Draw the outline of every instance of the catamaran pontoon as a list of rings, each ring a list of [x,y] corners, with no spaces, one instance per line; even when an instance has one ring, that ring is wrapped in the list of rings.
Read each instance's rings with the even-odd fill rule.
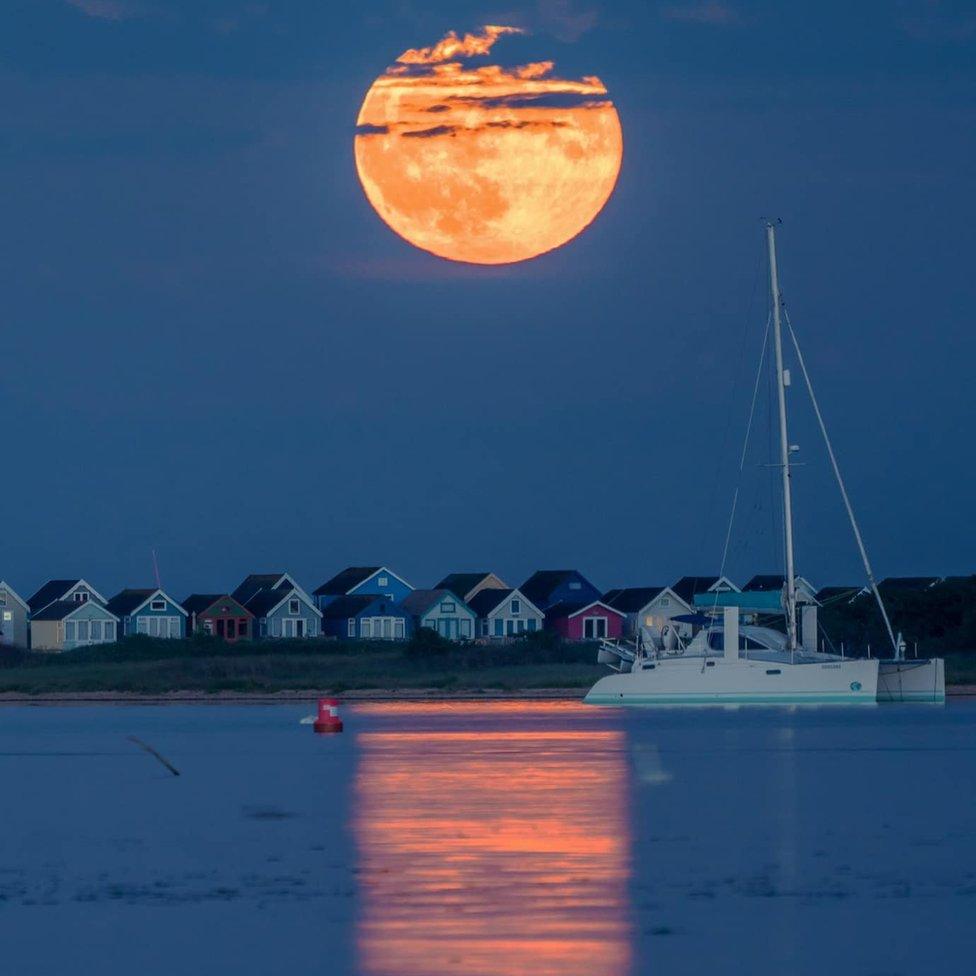
[[[790,445],[788,434],[786,392],[791,377],[784,365],[782,334],[783,306],[779,289],[774,222],[766,223],[779,424],[779,448],[782,483],[785,572],[781,594],[707,593],[696,598],[696,613],[680,620],[701,628],[687,645],[672,632],[665,642],[640,629],[633,645],[603,640],[597,659],[617,673],[598,680],[584,700],[594,704],[730,703],[874,703],[878,701],[945,701],[943,660],[906,660],[904,641],[896,637],[884,606],[798,343],[787,315],[786,323],[861,557],[870,589],[876,599],[895,655],[891,659],[860,658],[824,653],[818,646],[817,604],[798,605],[794,559]],[[777,611],[785,617],[785,633],[756,624],[759,615]]]

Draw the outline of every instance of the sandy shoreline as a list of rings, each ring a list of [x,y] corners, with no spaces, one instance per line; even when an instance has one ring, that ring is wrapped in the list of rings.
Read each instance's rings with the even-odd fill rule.
[[[111,692],[72,692],[32,695],[17,693],[0,693],[0,706],[7,704],[195,704],[249,703],[260,704],[283,704],[315,701],[319,698],[333,696],[331,692],[310,689],[260,693],[179,691],[162,694],[146,694]],[[582,700],[586,689],[576,688],[542,688],[510,691],[473,689],[449,691],[439,689],[385,689],[349,690],[334,696],[344,702],[425,701],[441,701]],[[947,697],[976,697],[976,684],[950,685],[946,690]]]

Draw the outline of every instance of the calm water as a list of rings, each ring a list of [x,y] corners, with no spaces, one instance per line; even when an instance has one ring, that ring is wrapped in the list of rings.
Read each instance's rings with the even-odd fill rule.
[[[0,949],[3,971],[20,976],[71,972],[149,976],[175,973],[604,976],[632,974],[953,974],[972,971],[976,933],[976,701],[947,706],[804,710],[601,710],[560,703],[364,705],[344,709],[345,734],[319,738],[299,722],[310,706],[8,707],[0,709]],[[179,779],[125,739],[140,735],[180,768]]]

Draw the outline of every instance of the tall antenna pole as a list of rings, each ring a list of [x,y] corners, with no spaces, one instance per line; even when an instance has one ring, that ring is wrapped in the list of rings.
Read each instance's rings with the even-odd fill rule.
[[[797,645],[796,604],[791,486],[790,449],[788,434],[785,390],[788,380],[783,364],[781,321],[781,301],[778,279],[775,242],[775,224],[767,220],[767,237],[769,257],[770,287],[773,316],[780,436],[780,443],[784,512],[785,558],[785,604],[787,631],[787,649],[793,654]]]
[[[156,585],[157,589],[162,589],[159,570],[157,556],[155,548],[151,549],[154,572]]]

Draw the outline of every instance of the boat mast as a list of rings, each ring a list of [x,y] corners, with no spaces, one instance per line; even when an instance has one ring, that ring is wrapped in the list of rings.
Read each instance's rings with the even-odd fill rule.
[[[784,511],[785,557],[785,603],[787,634],[787,649],[793,654],[797,645],[796,606],[790,459],[785,389],[789,381],[788,375],[783,366],[781,323],[781,301],[778,279],[775,243],[775,224],[771,221],[766,222],[769,259],[770,287],[773,316],[780,436],[780,447]]]

